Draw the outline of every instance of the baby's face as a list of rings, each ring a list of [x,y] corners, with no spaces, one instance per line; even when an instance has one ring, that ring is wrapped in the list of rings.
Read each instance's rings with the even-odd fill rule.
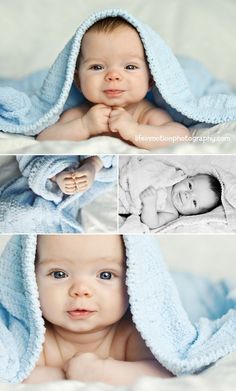
[[[172,201],[175,207],[180,214],[185,215],[193,215],[201,213],[204,209],[209,210],[213,208],[217,201],[215,193],[211,190],[208,176],[203,174],[199,174],[185,179],[173,186],[172,193]]]
[[[138,34],[135,30],[127,26],[122,26],[109,33],[90,31],[86,33],[82,41],[81,55],[77,81],[80,88],[85,97],[92,103],[102,103],[108,106],[114,106],[125,107],[130,104],[138,102],[144,98],[149,88],[150,82],[150,77],[148,67],[145,60],[143,47]]]
[[[116,235],[88,235],[82,236],[70,235],[39,236],[37,248],[36,275],[42,312],[45,319],[55,326],[67,331],[80,333],[100,330],[117,322],[126,312],[128,305],[128,300],[125,283],[125,258],[123,245],[121,237]]]

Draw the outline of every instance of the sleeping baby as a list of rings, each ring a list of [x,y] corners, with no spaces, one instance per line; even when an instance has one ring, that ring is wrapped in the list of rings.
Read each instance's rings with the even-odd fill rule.
[[[197,175],[185,178],[172,186],[156,189],[152,186],[147,187],[140,195],[140,198],[142,202],[141,221],[151,229],[157,228],[167,223],[176,219],[182,215],[193,215],[202,214],[210,211],[221,204],[221,186],[218,180],[213,176],[206,174],[197,174]]]

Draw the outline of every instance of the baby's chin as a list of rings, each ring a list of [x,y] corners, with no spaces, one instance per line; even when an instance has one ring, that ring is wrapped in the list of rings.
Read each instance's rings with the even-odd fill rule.
[[[109,99],[105,97],[100,99],[89,99],[85,97],[89,103],[93,105],[102,104],[109,107],[118,107],[126,109],[132,108],[132,106],[136,106],[139,101],[131,101],[119,98],[120,97],[115,98],[111,98]]]

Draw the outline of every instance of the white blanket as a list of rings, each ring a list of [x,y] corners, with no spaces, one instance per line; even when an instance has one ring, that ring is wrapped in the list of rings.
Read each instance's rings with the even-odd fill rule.
[[[37,141],[32,137],[20,135],[7,134],[0,132],[0,154],[49,154],[68,154],[68,150],[72,154],[97,154],[99,151],[105,154],[134,154],[149,153],[149,151],[132,146],[121,140],[106,136],[98,136],[85,141],[78,142],[52,141]],[[189,143],[183,144],[173,144],[166,148],[152,150],[151,153],[199,154],[209,154],[207,153],[221,154],[234,153],[236,150],[236,123],[232,122],[214,126],[209,128],[199,127],[201,128],[192,130],[192,138]]]

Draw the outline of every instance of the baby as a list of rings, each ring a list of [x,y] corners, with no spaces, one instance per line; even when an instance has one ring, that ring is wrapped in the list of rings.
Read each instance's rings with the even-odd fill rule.
[[[156,190],[154,187],[150,186],[142,192],[140,196],[143,206],[141,213],[141,221],[147,225],[151,229],[157,228],[179,217],[179,215],[193,215],[205,213],[213,209],[221,203],[221,186],[218,180],[213,176],[206,174],[198,174],[192,177],[188,177],[172,186]]]
[[[25,383],[39,383],[64,379],[87,381],[98,381],[116,385],[129,384],[142,376],[171,377],[170,373],[159,364],[147,347],[133,324],[129,309],[127,289],[125,283],[125,256],[123,243],[121,237],[117,235],[87,235],[82,237],[74,235],[47,235],[38,237],[36,264],[35,268],[41,308],[46,327],[45,340],[41,354],[36,366],[29,377],[25,381]]]
[[[82,40],[81,50],[77,60],[74,79],[75,83],[87,101],[84,105],[64,111],[57,123],[47,128],[38,135],[37,140],[71,140],[75,141],[86,140],[94,136],[101,135],[115,136],[138,147],[150,150],[159,147],[163,147],[171,143],[171,141],[151,141],[148,137],[166,136],[170,138],[174,136],[184,137],[189,135],[188,129],[180,123],[174,122],[168,113],[156,107],[144,98],[153,84],[153,80],[149,70],[147,61],[142,43],[136,29],[124,19],[120,17],[108,17],[98,21],[87,30]]]
[[[100,171],[103,166],[102,160],[97,156],[93,156],[85,159],[81,162],[78,168],[74,167],[74,169],[69,169],[69,171],[66,170],[59,173],[50,179],[57,184],[62,192],[67,195],[72,195],[77,192],[83,192],[89,189],[92,185],[95,179],[97,172]]]

